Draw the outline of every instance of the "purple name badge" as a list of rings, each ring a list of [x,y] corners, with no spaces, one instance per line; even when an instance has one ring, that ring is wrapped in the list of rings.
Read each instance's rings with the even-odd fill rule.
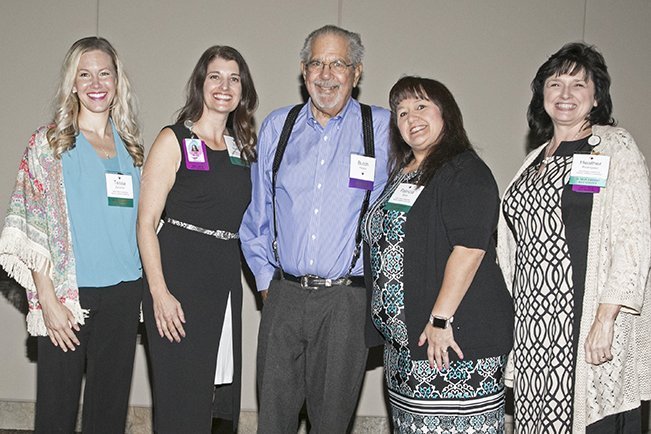
[[[210,170],[207,155],[206,145],[201,139],[187,138],[183,140],[183,149],[185,160],[186,169],[191,170],[208,171]]]
[[[374,184],[375,158],[356,154],[350,154],[350,164],[349,187],[368,190],[372,190]]]
[[[368,181],[354,178],[350,178],[349,181],[349,187],[362,189],[369,190],[373,190],[374,181]]]
[[[600,191],[600,187],[596,186],[584,185],[580,185],[576,184],[572,186],[572,191],[580,193],[599,193]]]

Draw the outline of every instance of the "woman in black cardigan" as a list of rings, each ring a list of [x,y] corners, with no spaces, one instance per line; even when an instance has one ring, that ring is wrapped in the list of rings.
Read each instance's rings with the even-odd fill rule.
[[[393,87],[390,92],[393,175],[383,194],[367,213],[364,223],[365,238],[370,247],[370,267],[373,286],[370,318],[385,340],[385,372],[395,429],[399,432],[434,432],[441,429],[457,433],[501,432],[504,428],[504,388],[502,374],[512,343],[513,306],[496,261],[494,234],[498,219],[499,199],[497,186],[489,169],[473,150],[465,132],[460,111],[453,97],[446,87],[437,81],[414,77],[403,77]]]

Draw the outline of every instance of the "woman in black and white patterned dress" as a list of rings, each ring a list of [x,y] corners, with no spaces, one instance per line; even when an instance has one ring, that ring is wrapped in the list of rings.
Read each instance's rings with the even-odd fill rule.
[[[499,260],[515,302],[515,342],[510,362],[515,400],[515,428],[517,433],[640,433],[640,399],[650,395],[648,331],[637,332],[649,318],[649,309],[642,309],[649,266],[650,227],[648,174],[644,160],[627,131],[613,127],[612,105],[609,93],[610,79],[603,57],[594,48],[582,43],[572,43],[565,46],[541,66],[532,84],[533,96],[528,113],[529,125],[546,143],[531,154],[504,194],[499,232]]]

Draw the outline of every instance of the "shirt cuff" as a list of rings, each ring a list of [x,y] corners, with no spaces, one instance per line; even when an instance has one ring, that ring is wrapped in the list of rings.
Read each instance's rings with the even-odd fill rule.
[[[255,276],[255,279],[258,292],[263,291],[268,289],[271,281],[273,278],[274,272],[273,268],[269,271],[266,270]]]

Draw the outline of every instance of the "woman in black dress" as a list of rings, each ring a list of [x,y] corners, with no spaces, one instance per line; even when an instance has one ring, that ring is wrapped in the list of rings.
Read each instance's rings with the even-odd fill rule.
[[[156,433],[210,433],[213,417],[231,419],[236,430],[240,401],[241,347],[241,312],[242,294],[238,229],[243,214],[250,200],[250,181],[248,163],[254,160],[256,138],[252,117],[257,104],[257,96],[248,67],[238,51],[227,46],[214,46],[205,51],[190,77],[186,104],[181,110],[176,123],[163,129],[156,139],[144,167],[138,224],[138,237],[147,284],[143,305],[152,364],[155,426]],[[161,216],[163,225],[156,236]]]

